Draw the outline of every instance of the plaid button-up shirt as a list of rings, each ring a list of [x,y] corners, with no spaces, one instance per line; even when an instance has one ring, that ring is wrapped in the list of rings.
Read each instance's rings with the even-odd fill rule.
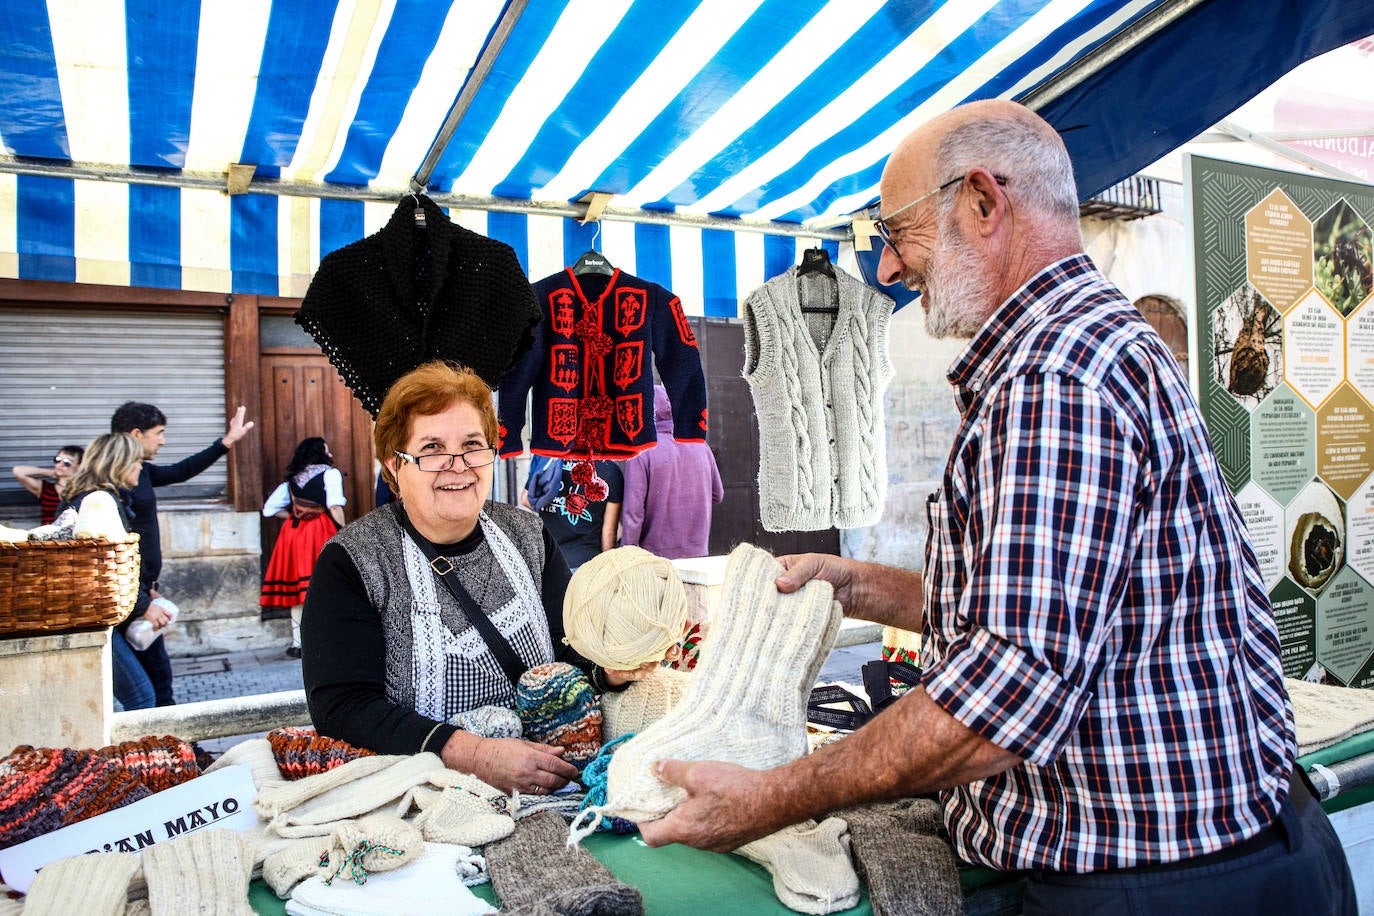
[[[1172,861],[1212,852],[1251,836],[1272,822],[1283,798],[1296,749],[1291,709],[1283,682],[1278,635],[1248,534],[1210,446],[1201,414],[1170,351],[1132,305],[1080,254],[1044,269],[999,309],[948,371],[963,418],[940,489],[928,502],[930,529],[925,568],[926,627],[925,686],[933,700],[967,727],[1026,760],[1021,766],[945,793],[947,824],[963,858],[998,869],[1036,868],[1080,872]]]

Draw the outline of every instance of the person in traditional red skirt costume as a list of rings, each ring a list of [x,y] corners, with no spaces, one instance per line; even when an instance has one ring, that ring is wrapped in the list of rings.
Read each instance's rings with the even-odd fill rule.
[[[260,602],[261,607],[290,607],[292,620],[292,643],[286,654],[293,658],[301,658],[300,625],[302,608],[314,565],[323,546],[344,525],[342,473],[333,465],[333,458],[325,439],[311,436],[298,444],[283,481],[266,500],[262,511],[265,518],[275,516],[288,520],[279,533],[263,580]]]

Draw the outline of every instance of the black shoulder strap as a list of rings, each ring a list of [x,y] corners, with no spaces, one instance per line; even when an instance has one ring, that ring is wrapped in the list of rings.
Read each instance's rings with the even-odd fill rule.
[[[431,543],[417,532],[400,502],[392,503],[398,521],[425,557],[436,576],[456,599],[513,685],[517,684],[527,667],[509,643],[454,575],[454,566],[447,558],[438,554]]]

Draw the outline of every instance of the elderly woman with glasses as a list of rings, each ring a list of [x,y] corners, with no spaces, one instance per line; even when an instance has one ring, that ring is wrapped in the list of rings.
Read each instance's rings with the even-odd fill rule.
[[[43,525],[51,524],[55,519],[58,507],[62,500],[65,483],[81,465],[84,449],[78,445],[67,445],[58,449],[50,467],[20,465],[12,468],[12,473],[21,485],[40,500],[40,520]]]
[[[303,674],[311,718],[320,733],[384,754],[437,753],[450,768],[475,774],[497,788],[536,794],[556,790],[578,775],[578,769],[562,758],[563,749],[515,738],[484,737],[448,723],[482,706],[515,706],[515,680],[528,668],[557,660],[592,668],[563,643],[562,600],[570,575],[567,564],[537,516],[513,506],[488,501],[494,479],[499,426],[489,387],[471,369],[432,361],[404,375],[389,389],[376,418],[374,441],[387,481],[400,497],[341,530],[323,549],[313,572],[302,620]]]

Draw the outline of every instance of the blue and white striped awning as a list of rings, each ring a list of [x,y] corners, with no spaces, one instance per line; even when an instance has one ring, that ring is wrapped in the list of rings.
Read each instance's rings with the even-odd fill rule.
[[[873,202],[887,152],[916,124],[967,99],[998,96],[1024,99],[1064,132],[1085,198],[1205,129],[1300,61],[1374,31],[1374,4],[1255,0],[592,0],[10,0],[0,16],[0,276],[299,296],[322,254],[373,230],[415,178],[462,222],[514,245],[536,278],[585,251],[594,230],[564,217],[590,191],[611,195],[598,244],[613,259],[681,292],[688,275],[702,288],[696,311],[733,315],[733,300],[815,241]],[[255,167],[248,193],[227,195],[222,188],[231,163]]]

